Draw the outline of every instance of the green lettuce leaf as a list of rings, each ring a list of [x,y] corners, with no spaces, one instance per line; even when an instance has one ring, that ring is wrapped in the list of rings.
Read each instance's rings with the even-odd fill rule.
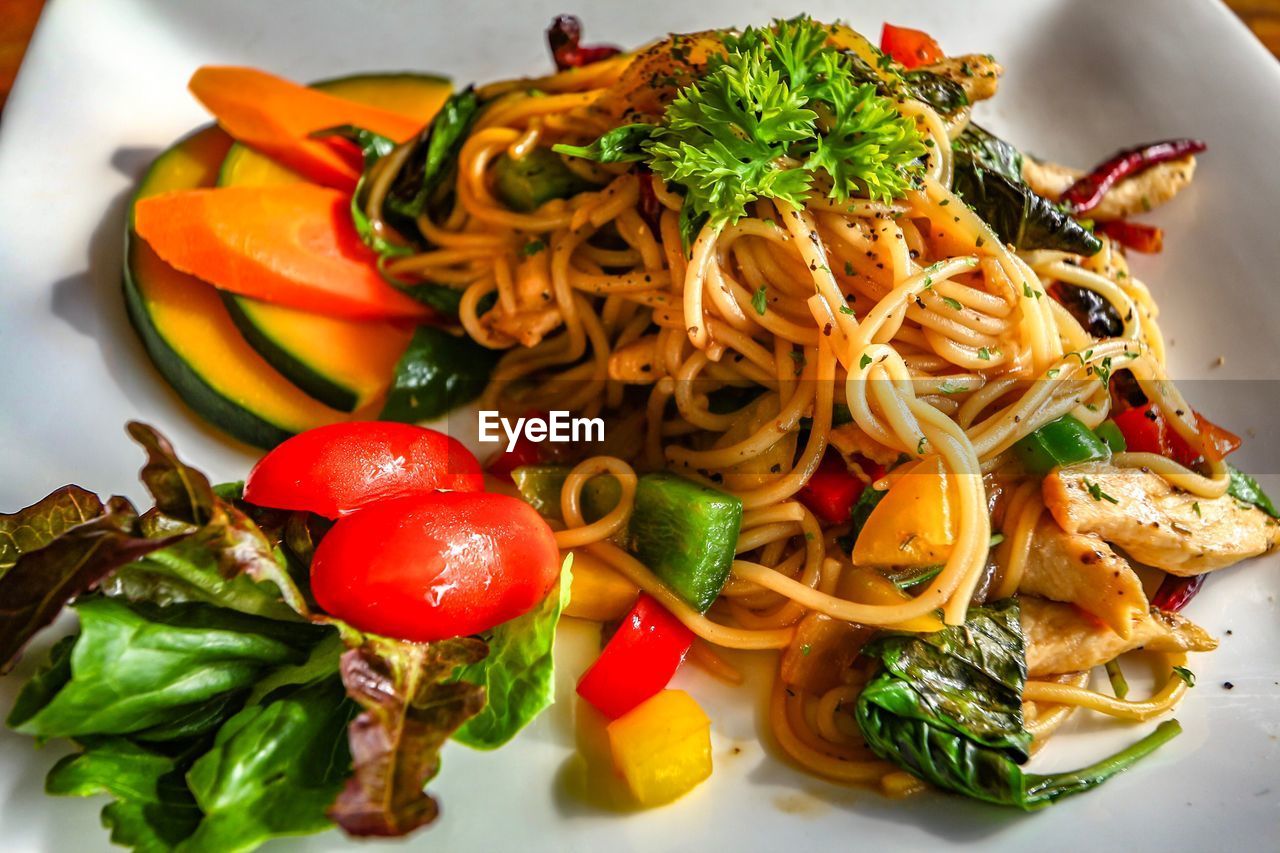
[[[455,671],[455,678],[484,686],[487,701],[483,709],[464,724],[454,735],[455,740],[476,749],[494,749],[506,743],[554,701],[554,668],[553,649],[556,630],[563,608],[568,604],[572,579],[572,557],[570,553],[562,567],[559,585],[532,611],[496,627],[487,636],[489,654],[481,660]]]
[[[439,813],[438,803],[424,790],[427,783],[440,768],[439,750],[457,729],[484,705],[484,688],[467,682],[447,680],[456,669],[480,661],[486,651],[483,641],[465,638],[426,644],[414,644],[370,636],[355,637],[348,631],[348,640],[355,646],[341,657],[341,677],[349,695],[364,709],[349,726],[348,737],[355,771],[331,808],[328,816],[353,836],[400,836],[433,821]]]
[[[9,726],[23,733],[44,737],[75,737],[123,734],[172,723],[214,698],[249,689],[271,667],[304,660],[303,648],[315,641],[321,628],[267,620],[201,604],[178,604],[167,607],[96,597],[83,600],[74,605],[82,628],[64,663],[22,689],[8,720]]]
[[[263,704],[248,706],[225,723],[218,732],[211,749],[195,761],[185,776],[190,790],[204,815],[191,836],[180,845],[180,850],[225,853],[251,850],[266,841],[283,836],[320,832],[333,826],[325,813],[350,775],[350,756],[343,733],[355,710],[337,677],[333,675]]]
[[[181,756],[175,757],[137,744],[125,738],[104,738],[85,743],[83,752],[62,759],[49,771],[45,786],[47,794],[62,796],[82,796],[109,795],[115,799],[102,810],[103,824],[109,829],[111,842],[144,853],[163,853],[174,849],[196,829],[202,815],[183,778],[186,763]]]

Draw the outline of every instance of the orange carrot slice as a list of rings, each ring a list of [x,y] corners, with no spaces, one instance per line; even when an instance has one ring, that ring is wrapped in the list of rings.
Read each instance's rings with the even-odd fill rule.
[[[365,105],[297,84],[260,70],[242,67],[205,66],[197,70],[189,82],[189,90],[214,114],[222,128],[232,136],[317,182],[348,191],[353,189],[360,173],[358,158],[345,157],[341,150],[329,142],[308,138],[312,132],[339,125],[354,124],[399,141],[407,140],[421,128],[421,122],[387,110]]]
[[[388,284],[376,270],[375,255],[361,242],[351,222],[348,198],[341,192],[311,184],[301,183],[270,187],[232,187],[171,192],[139,200],[135,207],[135,230],[167,264],[227,291],[313,312],[356,319],[432,318],[431,310]]]

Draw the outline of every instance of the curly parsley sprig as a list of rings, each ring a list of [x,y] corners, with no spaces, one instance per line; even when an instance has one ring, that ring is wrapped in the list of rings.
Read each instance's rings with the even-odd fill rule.
[[[705,76],[683,88],[667,107],[661,125],[628,125],[585,147],[555,146],[561,153],[612,162],[643,161],[658,175],[685,190],[683,221],[733,222],[745,214],[748,204],[760,198],[778,199],[799,207],[816,186],[841,202],[855,194],[886,201],[901,196],[920,175],[926,148],[917,127],[856,70],[853,58],[828,44],[828,30],[805,15],[768,26],[722,35],[725,55],[710,58]]]

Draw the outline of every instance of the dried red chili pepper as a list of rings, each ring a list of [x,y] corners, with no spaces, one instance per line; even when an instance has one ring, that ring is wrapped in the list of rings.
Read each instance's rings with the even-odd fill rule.
[[[1160,610],[1168,612],[1178,612],[1200,591],[1208,573],[1184,577],[1169,575],[1163,580],[1159,588],[1151,600],[1151,605]]]
[[[1061,196],[1061,201],[1069,207],[1074,214],[1084,213],[1099,204],[1107,191],[1120,180],[1157,164],[1204,151],[1207,146],[1203,141],[1192,139],[1173,139],[1154,143],[1121,151],[1093,169],[1070,186]]]
[[[558,15],[546,31],[549,46],[558,71],[585,66],[608,58],[621,52],[619,47],[606,45],[586,46],[581,45],[581,20],[572,15]]]
[[[1096,223],[1095,231],[1105,235],[1125,248],[1141,253],[1152,254],[1162,252],[1163,242],[1163,231],[1158,227],[1121,220]]]

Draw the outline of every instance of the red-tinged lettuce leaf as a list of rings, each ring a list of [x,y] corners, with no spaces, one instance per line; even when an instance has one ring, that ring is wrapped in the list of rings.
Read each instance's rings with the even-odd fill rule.
[[[355,645],[341,658],[340,671],[348,695],[364,709],[349,726],[349,741],[355,772],[331,808],[328,816],[352,836],[402,836],[433,821],[439,813],[438,803],[423,789],[440,767],[439,749],[462,724],[479,712],[485,703],[483,687],[460,681],[446,682],[456,668],[480,661],[488,651],[484,643],[471,637],[428,644],[415,644],[368,636],[348,638]]]
[[[254,581],[273,583],[287,605],[299,614],[306,615],[310,612],[306,600],[276,554],[274,546],[258,525],[233,503],[220,498],[205,475],[181,462],[168,440],[150,426],[131,421],[127,428],[130,436],[147,451],[148,459],[139,475],[156,502],[155,509],[142,516],[143,530],[151,534],[186,532],[215,555],[219,570],[226,579],[245,574]]]
[[[113,570],[181,540],[182,536],[147,538],[137,534],[137,514],[127,500],[114,496],[92,520],[61,530],[61,534],[38,549],[19,554],[0,578],[0,672],[6,671],[34,634],[52,622],[67,602],[93,587]],[[45,528],[51,530],[66,520],[64,500],[55,494],[36,505],[49,507],[59,520]],[[33,522],[29,509],[16,514],[27,515],[27,527]]]
[[[40,549],[72,528],[102,515],[105,509],[99,497],[75,485],[68,485],[52,493],[39,502],[16,513],[0,515],[0,576],[12,567],[23,554]]]

